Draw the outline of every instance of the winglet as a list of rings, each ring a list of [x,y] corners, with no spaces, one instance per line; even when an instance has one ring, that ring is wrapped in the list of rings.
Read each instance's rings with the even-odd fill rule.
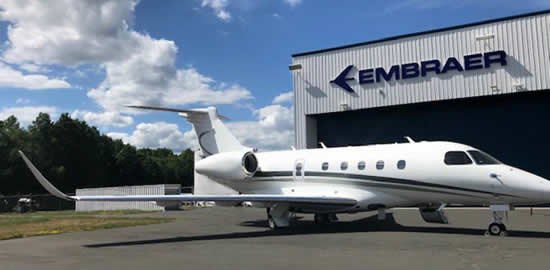
[[[73,201],[78,200],[74,197],[72,197],[67,195],[60,191],[49,182],[40,172],[30,161],[24,154],[23,152],[19,150],[18,152],[26,164],[27,166],[38,181],[49,193],[59,198],[61,198],[67,200]]]

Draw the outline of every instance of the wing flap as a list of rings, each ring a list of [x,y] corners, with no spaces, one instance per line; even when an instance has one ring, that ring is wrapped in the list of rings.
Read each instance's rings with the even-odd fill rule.
[[[269,202],[278,203],[282,202],[300,204],[317,204],[328,205],[351,206],[356,205],[356,200],[348,198],[338,197],[310,196],[294,196],[282,195],[260,194],[230,195],[188,195],[183,194],[179,195],[151,195],[111,196],[107,195],[103,196],[73,196],[74,200],[83,201],[184,201],[189,202],[204,201],[227,202],[242,202],[246,201],[255,202]]]

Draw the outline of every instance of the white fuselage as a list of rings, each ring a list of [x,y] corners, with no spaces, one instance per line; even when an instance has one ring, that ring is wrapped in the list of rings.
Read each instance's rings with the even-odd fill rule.
[[[527,172],[504,164],[479,164],[469,151],[478,150],[470,146],[449,142],[420,142],[320,149],[295,150],[255,153],[260,168],[253,175],[242,180],[226,179],[205,175],[244,194],[282,194],[286,195],[305,194],[320,196],[344,196],[356,199],[358,204],[350,208],[338,210],[338,212],[350,212],[367,211],[382,207],[437,205],[442,203],[453,204],[538,204],[550,201],[550,181]],[[464,152],[471,161],[471,164],[446,164],[446,152]],[[298,212],[312,212],[324,210],[311,207],[302,209],[294,209]],[[263,204],[255,204],[261,208]]]

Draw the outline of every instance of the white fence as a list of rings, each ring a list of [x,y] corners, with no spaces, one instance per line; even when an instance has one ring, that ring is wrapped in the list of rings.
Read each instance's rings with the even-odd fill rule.
[[[76,190],[76,196],[97,195],[158,195],[179,194],[180,190],[180,185],[166,185],[161,185],[128,186],[116,187],[99,188],[79,189]],[[86,201],[76,201],[76,211],[89,211],[112,210],[130,209],[147,210],[165,210],[163,206],[159,206],[154,202],[145,202],[141,201],[131,202],[118,202]]]

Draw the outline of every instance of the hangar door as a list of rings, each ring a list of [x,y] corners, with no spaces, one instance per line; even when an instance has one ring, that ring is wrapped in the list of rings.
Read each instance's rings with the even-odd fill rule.
[[[464,143],[486,151],[507,164],[527,170],[550,180],[550,90],[502,95],[423,103],[325,114],[314,116],[317,123],[317,140],[329,146],[340,146],[403,142],[403,136],[409,136],[418,141],[425,140],[430,141],[443,140]]]

